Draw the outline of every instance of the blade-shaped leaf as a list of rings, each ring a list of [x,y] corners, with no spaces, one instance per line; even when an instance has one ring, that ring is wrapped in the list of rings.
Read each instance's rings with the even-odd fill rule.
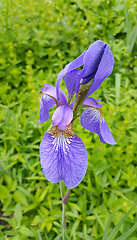
[[[117,233],[119,229],[126,219],[132,210],[134,206],[133,206],[122,218],[116,225],[109,235],[106,240],[112,240],[114,238]]]

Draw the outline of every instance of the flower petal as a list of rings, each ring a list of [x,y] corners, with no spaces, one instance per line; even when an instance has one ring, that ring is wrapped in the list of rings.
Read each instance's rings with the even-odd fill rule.
[[[101,142],[104,143],[112,144],[112,145],[116,144],[116,143],[109,129],[101,111],[102,110],[96,109],[98,108],[94,108],[88,107],[90,108],[85,109],[81,115],[81,125],[86,129],[94,133],[98,134],[99,137]]]
[[[91,44],[84,57],[84,63],[83,74],[82,79],[83,77],[82,83],[84,84],[91,80],[95,75],[101,60],[104,53],[105,49],[107,45],[107,44],[103,42],[100,40],[99,40]]]
[[[102,137],[105,142],[110,144],[115,145],[116,143],[110,131],[104,118],[101,120],[100,128],[100,132]]]
[[[58,75],[56,84],[57,94],[57,99],[60,104],[60,94],[59,90],[60,86],[60,83],[62,79],[66,74],[79,67],[83,65],[83,58],[85,54],[87,51],[88,50],[84,51],[82,55],[81,55],[72,62],[66,65],[64,69],[61,71],[60,72]]]
[[[76,69],[66,74],[64,80],[68,91],[69,97],[69,101],[70,103],[71,99],[76,91],[76,82],[79,74],[79,70]]]
[[[90,97],[86,97],[86,98],[83,103],[83,107],[86,106],[91,106],[96,108],[100,108],[103,106],[101,105],[103,104],[97,103],[101,101],[101,99],[97,99],[97,100]]]
[[[45,94],[41,94],[39,95],[40,109],[40,115],[39,124],[43,123],[44,122],[49,119],[49,109],[53,107],[55,104],[55,102],[52,98]]]
[[[73,111],[71,107],[67,105],[62,105],[64,106],[59,106],[55,111],[52,117],[53,123],[52,122],[53,126],[57,126],[58,124],[58,128],[61,130],[65,130],[66,126],[70,123],[73,117]]]
[[[66,126],[70,123],[73,118],[73,111],[70,106],[66,105],[64,109],[63,116],[61,121],[58,125],[58,128],[61,130],[65,130]]]
[[[56,183],[62,180],[64,180],[64,182],[68,189],[70,189],[76,187],[82,180],[86,172],[87,168],[87,154],[86,149],[82,141],[77,135],[71,134],[69,132],[65,131],[60,131],[57,127],[54,132],[50,133],[50,132],[45,133],[42,141],[40,147],[40,151],[41,165],[43,169],[43,172],[46,178],[51,182]]]
[[[53,126],[57,126],[59,124],[62,119],[64,111],[65,105],[61,106],[60,106],[57,108],[52,116],[53,123],[52,124]]]
[[[42,87],[41,90],[42,92],[52,97],[57,101],[56,91],[56,87],[55,87],[50,84],[44,84],[45,87]],[[67,99],[65,94],[62,89],[59,89],[60,97],[60,105],[63,105],[67,104]]]
[[[90,95],[98,89],[101,85],[107,76],[110,75],[113,69],[114,62],[114,58],[112,53],[108,45],[107,44],[105,48],[100,62],[97,70],[91,87],[90,88],[89,93],[88,91],[88,96]]]
[[[97,133],[99,136],[100,130],[100,126],[99,128],[100,122],[100,116],[101,118],[100,112],[99,110],[95,108],[89,108],[91,107],[87,108],[86,108],[81,115],[81,125],[86,129],[94,133]]]
[[[49,95],[56,99],[56,87],[55,87],[50,84],[44,84],[44,87],[41,87],[41,91],[44,93]]]

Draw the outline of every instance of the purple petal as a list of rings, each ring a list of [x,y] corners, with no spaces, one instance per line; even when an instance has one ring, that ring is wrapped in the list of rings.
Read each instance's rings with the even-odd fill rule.
[[[114,58],[112,53],[108,45],[106,45],[105,49],[100,62],[94,78],[92,86],[91,85],[90,89],[88,93],[88,97],[90,95],[98,89],[101,85],[107,76],[110,75],[113,69],[114,62]]]
[[[113,145],[116,144],[116,143],[110,131],[104,118],[101,120],[100,128],[100,132],[102,137],[104,141],[108,143]]]
[[[98,134],[99,137],[101,142],[104,143],[112,144],[112,145],[116,144],[116,143],[106,123],[102,113],[99,109],[88,107],[90,108],[85,109],[81,115],[81,125],[86,129],[94,133]]]
[[[76,91],[76,82],[79,74],[79,70],[76,69],[66,74],[64,80],[68,91],[69,97],[69,101],[70,103],[71,99]]]
[[[68,189],[70,189],[76,187],[82,180],[83,179],[87,169],[87,154],[86,149],[82,141],[78,136],[65,131],[60,131],[57,127],[56,130],[52,134],[48,132],[44,134],[44,136],[40,146],[40,151],[41,165],[43,169],[43,172],[46,178],[51,182],[56,183],[62,180],[64,180],[64,182]]]
[[[64,111],[65,105],[61,106],[60,106],[57,108],[52,116],[53,123],[52,124],[53,126],[57,126],[59,124],[62,119]]]
[[[90,46],[84,57],[84,66],[83,70],[82,70],[84,74],[83,73],[82,79],[83,77],[82,83],[84,84],[88,82],[90,80],[95,76],[97,70],[103,55],[106,47],[108,45],[100,40],[99,40],[97,41],[90,45]]]
[[[55,102],[52,98],[45,94],[41,94],[39,97],[40,107],[40,115],[39,124],[43,123],[44,122],[49,119],[49,109],[53,107],[55,104]]]
[[[87,51],[88,50],[84,51],[82,55],[81,55],[72,62],[66,65],[64,69],[58,74],[56,85],[57,93],[57,97],[59,104],[60,102],[60,92],[59,94],[60,83],[62,79],[66,74],[79,67],[83,65],[83,60],[84,56]]]
[[[83,107],[86,106],[91,106],[96,108],[100,108],[103,106],[101,105],[103,104],[97,103],[101,101],[101,99],[98,99],[96,100],[90,97],[86,97],[86,98],[83,103]]]
[[[45,87],[42,87],[41,90],[43,93],[47,94],[52,97],[56,100],[57,100],[56,91],[56,87],[55,87],[50,84],[44,84]],[[67,99],[65,94],[62,89],[59,89],[60,97],[60,102],[61,104],[59,105],[63,105],[67,104]]]
[[[64,106],[59,106],[55,111],[52,117],[53,123],[52,122],[53,126],[59,126],[57,127],[61,130],[65,130],[66,126],[70,123],[73,118],[73,111],[71,107],[67,105],[62,105]]]
[[[58,125],[58,128],[61,130],[65,130],[66,126],[70,123],[73,118],[73,111],[70,106],[66,105],[64,109],[63,115],[62,119]]]
[[[44,84],[44,87],[41,87],[41,91],[44,93],[49,95],[55,98],[56,100],[56,87],[55,87],[50,84]]]
[[[100,129],[99,124],[100,126],[100,121],[101,115],[99,110],[95,108],[86,108],[81,115],[81,125],[86,129],[94,133],[100,134],[98,133],[100,133]]]

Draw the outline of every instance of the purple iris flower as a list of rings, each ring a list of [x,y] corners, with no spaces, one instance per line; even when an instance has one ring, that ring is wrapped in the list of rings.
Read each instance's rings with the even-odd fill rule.
[[[100,103],[101,99],[96,100],[90,97],[89,96],[98,89],[107,76],[112,72],[114,61],[113,55],[108,45],[99,40],[90,45],[89,49],[72,62],[67,65],[58,75],[56,84],[56,88],[49,84],[45,84],[41,89],[43,93],[39,95],[40,107],[40,116],[39,125],[49,119],[49,109],[56,105],[57,107],[52,117],[52,126],[49,132],[45,132],[43,139],[40,146],[40,152],[41,164],[45,177],[50,181],[54,183],[64,180],[64,182],[68,189],[74,188],[82,181],[87,169],[87,151],[82,141],[72,130],[74,120],[78,117],[79,112],[81,108],[86,108],[81,115],[81,125],[86,129],[94,133],[97,133],[102,143],[116,144],[116,143],[108,127],[101,110],[102,104]],[[68,101],[64,92],[60,88],[60,83],[63,77],[68,91]],[[82,71],[77,69],[82,66],[83,66]],[[75,93],[76,96],[73,102],[72,99]]]

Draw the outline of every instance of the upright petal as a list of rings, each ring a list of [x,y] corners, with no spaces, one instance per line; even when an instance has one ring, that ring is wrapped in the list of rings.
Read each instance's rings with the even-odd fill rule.
[[[52,122],[53,126],[59,126],[57,127],[61,130],[65,130],[66,126],[70,123],[73,117],[73,111],[71,107],[67,105],[61,105],[63,106],[59,106],[55,111],[52,117],[53,123]]]
[[[66,126],[72,121],[73,117],[73,111],[71,107],[67,105],[66,105],[64,109],[63,115],[62,119],[58,125],[58,128],[61,130],[65,130]]]
[[[66,65],[64,69],[58,74],[56,85],[57,93],[57,97],[59,104],[60,102],[60,94],[59,90],[60,86],[60,83],[62,79],[66,74],[79,67],[83,65],[83,58],[85,54],[87,51],[88,50],[84,51],[82,55],[81,55],[72,62]]]
[[[55,102],[52,98],[45,94],[41,94],[39,95],[40,111],[40,115],[39,124],[43,123],[44,122],[49,119],[49,109],[53,107],[55,104]]]
[[[87,169],[87,154],[86,149],[81,139],[70,130],[62,131],[55,127],[52,127],[51,131],[44,134],[44,136],[40,146],[40,151],[41,165],[43,169],[43,172],[46,178],[51,182],[56,183],[62,180],[64,180],[64,182],[68,189],[70,189],[76,187],[82,180],[83,179]]]
[[[76,69],[74,69],[74,70],[66,74],[64,80],[68,91],[69,97],[69,102],[70,102],[73,96],[76,91],[76,82],[80,71]]]
[[[84,67],[82,71],[83,73],[82,79],[83,77],[82,83],[84,84],[91,80],[95,75],[101,60],[104,53],[105,49],[107,45],[107,44],[103,42],[100,39],[92,44],[91,44],[84,57]]]
[[[53,123],[52,124],[53,126],[57,126],[59,124],[62,119],[64,111],[65,105],[61,106],[60,106],[57,108],[52,116]]]
[[[102,111],[96,108],[88,107],[90,108],[85,109],[81,115],[81,125],[86,129],[94,133],[97,133],[99,137],[101,142],[104,143],[112,144],[112,145],[116,144],[116,143],[110,131],[104,118],[103,117]]]
[[[90,95],[98,89],[101,85],[107,76],[110,75],[113,69],[114,63],[114,58],[112,53],[108,45],[107,44],[105,48],[100,62],[97,69],[92,85],[90,88],[89,93],[88,91],[88,96]]]

